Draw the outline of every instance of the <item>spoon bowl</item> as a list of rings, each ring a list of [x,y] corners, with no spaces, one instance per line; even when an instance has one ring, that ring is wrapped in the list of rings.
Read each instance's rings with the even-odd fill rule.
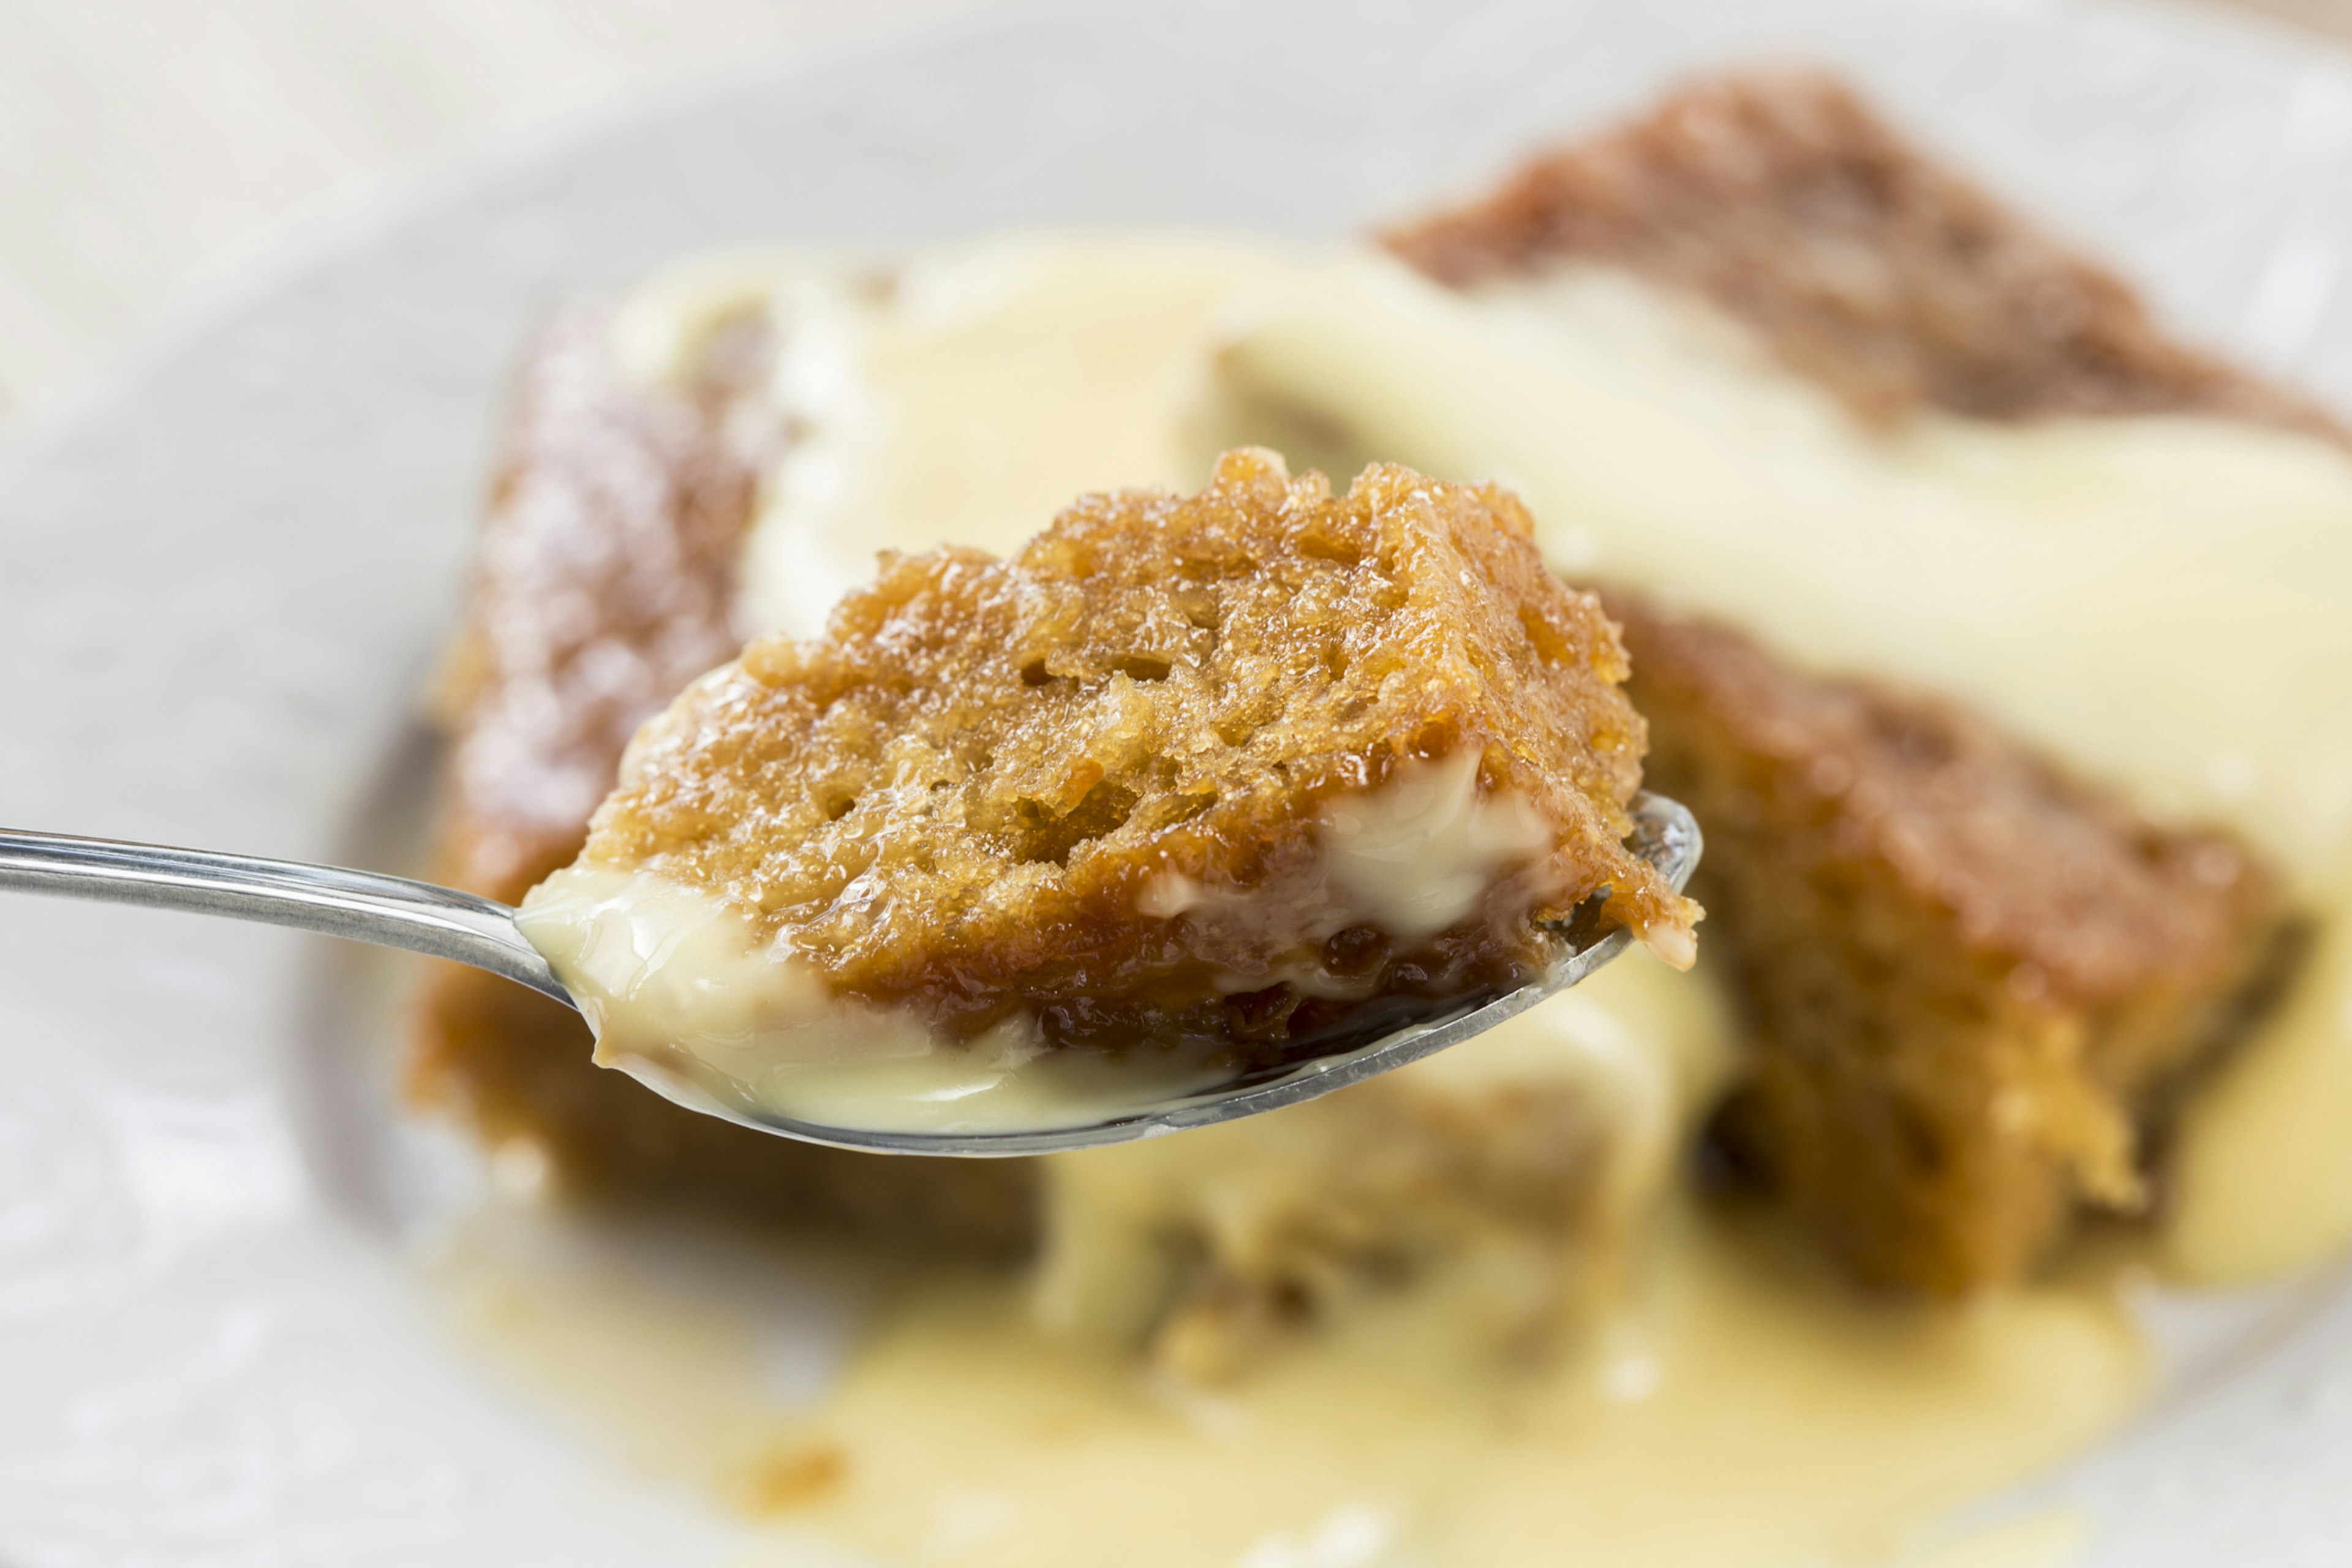
[[[1338,1030],[1296,1043],[1282,1061],[1231,1075],[1126,1073],[1123,1063],[1092,1073],[1082,1092],[1074,1084],[1069,1115],[1034,1126],[860,1127],[782,1116],[719,1083],[688,1078],[639,1060],[625,1064],[633,1077],[685,1108],[784,1137],[862,1152],[988,1157],[1074,1151],[1211,1125],[1314,1099],[1465,1041],[1574,984],[1622,952],[1633,938],[1623,927],[1603,929],[1590,905],[1559,930],[1564,953],[1542,977],[1516,989],[1435,1000],[1395,996],[1367,1005]],[[346,868],[95,838],[0,829],[0,889],[220,915],[398,948],[480,967],[574,1007],[574,999],[517,925],[511,907],[435,884]],[[1698,863],[1703,845],[1697,824],[1678,802],[1645,792],[1633,798],[1632,847],[1681,892]]]

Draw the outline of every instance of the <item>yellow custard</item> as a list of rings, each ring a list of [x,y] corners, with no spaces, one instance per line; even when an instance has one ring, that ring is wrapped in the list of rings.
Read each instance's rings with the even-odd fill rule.
[[[561,1271],[520,1262],[504,1239],[459,1250],[444,1277],[464,1324],[503,1364],[636,1461],[710,1487],[757,1525],[744,1563],[800,1564],[811,1532],[884,1563],[1233,1565],[1236,1568],[1522,1568],[1529,1563],[1661,1568],[1935,1563],[1933,1514],[2055,1463],[2107,1431],[2134,1406],[2149,1370],[2136,1334],[2105,1290],[2048,1286],[1953,1310],[1870,1306],[1802,1259],[1675,1201],[1657,1217],[1622,1301],[1570,1354],[1539,1370],[1465,1360],[1444,1289],[1360,1314],[1231,1388],[1205,1390],[1150,1379],[1127,1356],[1040,1329],[1020,1281],[941,1275],[881,1292],[837,1382],[808,1404],[769,1391],[756,1309],[666,1284],[614,1261]],[[2064,1559],[1987,1554],[1952,1562],[2053,1563]]]
[[[1234,1389],[1205,1393],[1140,1386],[1131,1369],[1036,1335],[1016,1299],[945,1290],[908,1302],[859,1356],[814,1426],[847,1457],[838,1494],[815,1502],[809,1519],[887,1561],[1002,1564],[1447,1564],[1503,1568],[1538,1563],[1674,1568],[1885,1558],[1906,1546],[1904,1521],[2032,1473],[2106,1430],[2143,1386],[2143,1357],[2119,1312],[2097,1292],[2033,1291],[1957,1313],[1885,1311],[1856,1304],[1838,1284],[1675,1206],[1661,1216],[1628,1300],[1580,1352],[1540,1373],[1469,1367],[1425,1349],[1447,1343],[1444,1293],[1359,1316],[1331,1339],[1304,1346]]]

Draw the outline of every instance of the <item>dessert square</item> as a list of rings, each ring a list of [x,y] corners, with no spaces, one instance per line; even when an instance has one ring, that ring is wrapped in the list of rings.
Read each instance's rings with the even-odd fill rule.
[[[1737,631],[1612,595],[1637,668],[1633,687],[1654,727],[1653,777],[1698,815],[1709,839],[1697,885],[1720,919],[1709,949],[1749,1039],[1747,1067],[1715,1130],[1720,1149],[1864,1281],[1946,1295],[2018,1277],[2042,1259],[2082,1209],[2137,1214],[2149,1203],[2148,1136],[2167,1089],[2230,1038],[2283,960],[2287,910],[2278,880],[2229,835],[2151,826],[2115,795],[2062,771],[1960,706],[1860,680],[1803,674]]]
[[[581,858],[526,899],[522,921],[598,1026],[600,1059],[648,1063],[784,1109],[803,1069],[955,1050],[1012,1068],[1043,1052],[1193,1049],[1238,1066],[1286,1058],[1380,1000],[1494,995],[1538,978],[1561,955],[1569,921],[1624,927],[1677,967],[1692,961],[1694,909],[1625,846],[1643,741],[1613,629],[1597,605],[1544,569],[1524,510],[1499,488],[1444,485],[1394,466],[1374,466],[1341,498],[1317,474],[1293,479],[1271,453],[1237,451],[1195,497],[1137,490],[1084,497],[1009,561],[960,547],[885,559],[879,581],[842,601],[821,639],[764,638],[697,684],[635,739]]]

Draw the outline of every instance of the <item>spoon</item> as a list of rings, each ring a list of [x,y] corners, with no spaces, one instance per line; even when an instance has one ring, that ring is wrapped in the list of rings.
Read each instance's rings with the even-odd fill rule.
[[[512,908],[463,891],[381,874],[317,865],[102,839],[0,829],[0,889],[206,913],[299,929],[453,960],[499,974],[568,1005],[577,1005],[541,955],[520,931]],[[1032,1154],[1087,1148],[1219,1123],[1316,1098],[1472,1038],[1583,979],[1625,950],[1632,935],[1624,927],[1601,928],[1598,901],[1590,901],[1558,930],[1567,951],[1544,976],[1518,988],[1443,999],[1386,998],[1363,1006],[1339,1029],[1295,1043],[1291,1058],[1203,1089],[1144,1102],[1107,1105],[1099,1120],[1029,1130],[910,1131],[830,1126],[771,1113],[658,1070],[631,1071],[649,1086],[682,1106],[771,1133],[866,1152],[973,1156]],[[1678,802],[1644,792],[1633,798],[1632,847],[1680,892],[1698,862],[1703,843],[1696,823]]]

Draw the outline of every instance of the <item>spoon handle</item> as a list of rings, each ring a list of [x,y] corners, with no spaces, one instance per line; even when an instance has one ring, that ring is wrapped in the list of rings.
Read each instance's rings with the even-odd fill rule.
[[[467,893],[419,881],[362,871],[215,852],[0,828],[0,889],[204,913],[289,927],[450,959],[495,973],[571,1005],[570,994],[517,928],[511,908]]]

